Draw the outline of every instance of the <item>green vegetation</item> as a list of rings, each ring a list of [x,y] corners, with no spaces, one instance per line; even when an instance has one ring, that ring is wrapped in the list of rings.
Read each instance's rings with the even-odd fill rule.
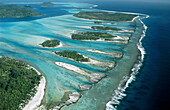
[[[88,19],[102,20],[109,21],[130,21],[135,17],[137,16],[135,15],[129,14],[117,13],[103,12],[90,12],[84,11],[86,12],[80,12],[76,14],[73,15],[76,17]]]
[[[64,50],[66,51],[56,52],[54,53],[57,54],[57,55],[65,57],[70,58],[76,61],[87,62],[90,60],[88,58],[84,58],[83,55],[82,55],[75,51],[70,51]]]
[[[95,21],[94,23],[97,24],[102,24],[102,22]]]
[[[96,40],[102,38],[112,38],[117,36],[115,36],[110,34],[98,32],[80,32],[76,34],[72,34],[72,39],[77,40]]]
[[[55,6],[55,4],[50,2],[44,2],[40,4],[41,6],[48,7]]]
[[[25,105],[31,98],[36,92],[36,91],[35,87],[39,85],[41,76],[37,74],[34,70],[29,68],[26,63],[5,57],[1,57],[3,58],[0,58],[0,110],[21,110],[21,108],[19,106],[21,103],[23,108]]]
[[[115,41],[112,39],[106,38],[105,41]]]
[[[90,28],[97,30],[109,30],[118,31],[122,31],[122,29],[114,28],[115,27],[103,26],[93,26]]]
[[[48,40],[44,41],[41,45],[44,47],[55,47],[59,45],[60,45],[60,41],[55,39],[51,39],[53,40]]]
[[[115,23],[110,23],[113,25],[115,25]]]
[[[0,17],[31,17],[36,16],[43,15],[43,14],[35,12],[31,10],[30,11],[31,7],[29,6],[25,6],[11,5],[0,5]]]

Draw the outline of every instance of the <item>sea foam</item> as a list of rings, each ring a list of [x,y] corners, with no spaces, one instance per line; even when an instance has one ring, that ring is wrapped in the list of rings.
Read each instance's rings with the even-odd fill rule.
[[[127,95],[124,93],[127,87],[129,87],[129,84],[133,81],[135,81],[136,77],[136,76],[138,73],[138,72],[140,69],[144,60],[144,55],[145,57],[146,52],[142,44],[142,41],[143,39],[146,35],[147,26],[143,23],[141,19],[147,18],[149,17],[147,14],[146,16],[138,20],[143,24],[143,27],[144,29],[137,45],[137,46],[141,53],[141,56],[138,56],[138,60],[136,64],[135,63],[132,69],[131,68],[132,74],[131,72],[130,76],[125,76],[121,82],[116,90],[114,91],[112,99],[106,104],[106,110],[117,110],[118,105],[119,105],[121,100]],[[141,14],[139,15],[143,15],[145,14]],[[137,14],[136,12],[135,14]]]

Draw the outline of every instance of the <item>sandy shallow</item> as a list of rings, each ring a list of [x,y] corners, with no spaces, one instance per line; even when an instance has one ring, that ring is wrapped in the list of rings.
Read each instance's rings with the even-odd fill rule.
[[[107,75],[100,73],[93,73],[87,72],[87,71],[80,68],[76,66],[62,62],[55,62],[55,64],[59,66],[75,72],[78,74],[79,74],[89,77],[90,82],[95,83],[99,82],[99,81]],[[59,110],[66,105],[69,105],[75,103],[81,98],[81,94],[78,92],[71,92],[73,93],[69,94],[69,99],[67,100],[63,103],[58,106],[54,107],[53,110]],[[82,91],[88,90],[93,86],[91,85],[81,85],[79,86]]]
[[[115,66],[115,62],[104,62],[96,60],[89,58],[90,61],[88,62],[81,62],[84,64],[97,65],[95,66],[106,67],[104,68],[108,67],[113,68]]]
[[[55,62],[55,64],[59,66],[67,69],[75,72],[82,75],[89,77],[90,82],[95,83],[96,83],[106,76],[105,74],[101,73],[91,73],[86,70],[84,70],[76,66],[69,64],[61,62]]]
[[[124,55],[123,54],[122,52],[109,52],[111,53],[102,51],[99,50],[91,49],[86,49],[86,50],[91,52],[103,54],[108,55],[115,57],[120,58]]]

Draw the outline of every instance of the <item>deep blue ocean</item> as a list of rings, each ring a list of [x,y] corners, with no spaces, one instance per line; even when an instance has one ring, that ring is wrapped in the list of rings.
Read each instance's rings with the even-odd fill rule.
[[[170,94],[170,70],[169,72],[170,60],[170,42],[169,44],[170,38],[170,32],[169,28],[170,24],[170,4],[166,3],[162,3],[142,2],[121,2],[109,1],[105,2],[99,1],[101,2],[92,2],[90,3],[97,4],[99,9],[110,10],[118,11],[135,12],[139,13],[148,14],[150,17],[147,19],[143,19],[144,23],[148,26],[148,30],[147,31],[146,36],[143,40],[143,45],[145,48],[147,53],[145,56],[145,61],[141,70],[140,70],[135,82],[133,82],[127,90],[127,96],[124,98],[119,107],[118,110],[168,110],[169,106],[168,104],[170,97],[169,92]]]

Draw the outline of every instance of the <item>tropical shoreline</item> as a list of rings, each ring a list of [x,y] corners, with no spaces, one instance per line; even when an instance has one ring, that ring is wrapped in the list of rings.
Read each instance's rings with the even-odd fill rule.
[[[59,48],[63,46],[64,45],[60,42],[61,43],[57,46],[53,47],[43,47],[40,42],[40,44],[37,45],[44,48]]]
[[[143,24],[143,27],[144,29],[142,34],[140,38],[138,43],[137,44],[138,50],[140,51],[140,55],[138,56],[137,61],[133,66],[131,70],[132,73],[130,73],[130,76],[123,77],[125,78],[121,81],[120,82],[120,83],[117,89],[115,90],[114,91],[111,101],[109,101],[106,105],[106,110],[117,110],[117,108],[121,102],[120,101],[127,95],[124,93],[129,86],[129,84],[133,82],[135,80],[136,76],[138,73],[138,72],[140,69],[143,63],[145,54],[146,54],[145,49],[142,44],[142,41],[143,39],[146,35],[147,26],[143,23],[141,19],[144,19],[149,17],[150,16],[146,16],[138,20]]]
[[[84,89],[84,88],[86,89],[87,87],[83,85],[83,86],[81,86],[82,89]],[[113,41],[113,42],[118,42],[118,43],[121,43],[119,41]],[[120,37],[116,37],[115,39],[121,38]],[[106,55],[110,55],[110,54],[107,54],[108,52],[106,52]],[[98,52],[95,52],[95,53],[98,53]],[[120,58],[122,57],[122,54]],[[93,62],[90,62],[89,64]],[[104,55],[105,53],[103,53]],[[108,41],[109,42],[109,41]],[[62,45],[62,44],[61,44]],[[46,47],[45,47],[46,48]],[[47,48],[48,48],[48,47]],[[53,48],[53,47],[52,47]],[[99,52],[100,53],[100,52]],[[93,61],[93,60],[92,61]],[[95,62],[96,63],[96,62]],[[76,94],[77,94],[77,93]],[[77,102],[77,101],[76,102]]]
[[[119,105],[121,99],[127,95],[124,93],[126,88],[127,88],[129,83],[131,83],[133,78],[135,77],[131,74],[131,77],[125,75],[123,78],[124,79],[119,81],[121,82],[117,85],[119,86],[114,89],[114,94],[112,94],[112,100],[107,103],[106,106],[106,110],[116,110],[118,105]],[[143,19],[148,17],[149,16],[145,16],[145,17],[138,19],[139,20],[141,24],[143,24],[144,29],[141,35],[140,34],[141,38],[140,36],[139,41],[136,45],[138,50],[140,50],[140,52],[142,55],[142,57],[138,56],[137,59],[137,60],[140,60],[141,57],[142,61],[144,57],[145,52],[141,51],[145,48],[143,48],[141,40],[145,37],[146,27],[142,21],[140,19]],[[138,61],[140,62],[136,61],[139,63],[142,63],[140,64],[138,66],[138,64],[137,65],[135,61],[132,67],[131,71],[137,73],[135,72],[139,72],[138,71],[142,65],[142,64],[143,61],[142,62]],[[63,110],[68,110],[66,109],[70,110],[72,108],[76,106],[76,108],[79,104],[79,107],[81,103],[82,105],[82,101],[80,102],[76,102],[79,103],[75,105],[75,104],[68,107],[64,107]],[[93,50],[86,50],[89,51],[99,53],[106,54],[105,52]],[[136,68],[134,70],[134,67],[138,67]],[[142,15],[144,15],[143,13]],[[125,88],[124,86],[125,84]]]
[[[35,87],[37,91],[36,93],[25,106],[23,109],[24,110],[31,110],[35,109],[40,105],[45,93],[46,81],[45,77],[43,75],[40,81],[40,84],[36,87]],[[42,75],[41,74],[38,70],[33,67],[30,66],[30,68],[34,69],[37,73],[38,75]]]
[[[66,58],[70,60],[84,64],[95,65],[96,66],[108,68],[114,68],[116,64],[115,62],[100,61],[95,59],[93,59],[82,54],[78,53],[78,54],[84,56],[82,57],[87,58],[90,60],[86,62],[84,61],[77,61],[71,58],[65,57],[63,58]],[[121,58],[122,57],[122,53],[108,53],[104,55],[109,55],[114,57]],[[55,52],[51,52],[54,54],[58,56],[59,56],[61,55],[57,55]],[[61,57],[63,57],[62,55]],[[88,49],[87,50],[88,52]]]

